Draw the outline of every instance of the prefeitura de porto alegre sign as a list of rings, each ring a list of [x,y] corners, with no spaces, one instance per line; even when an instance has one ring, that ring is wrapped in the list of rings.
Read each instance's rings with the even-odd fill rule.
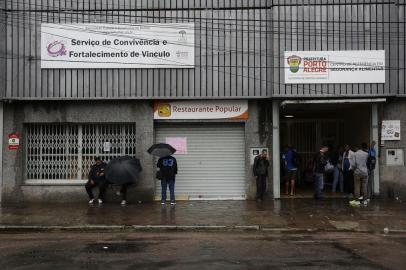
[[[168,24],[150,24],[41,24],[41,68],[50,69],[57,69],[70,68],[74,69],[89,68],[194,68],[194,23]]]
[[[197,101],[170,101],[166,102],[164,101],[160,102],[158,101],[154,103],[154,119],[230,119],[238,119],[243,120],[248,119],[248,101],[244,100],[220,100],[218,101],[201,100]]]
[[[385,50],[374,50],[372,51],[285,51],[284,60],[285,84],[320,84],[343,83],[385,83]]]

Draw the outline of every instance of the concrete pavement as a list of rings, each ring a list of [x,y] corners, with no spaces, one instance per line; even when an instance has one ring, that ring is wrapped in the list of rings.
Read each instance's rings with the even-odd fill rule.
[[[101,206],[95,205],[89,206],[85,200],[82,204],[39,204],[20,206],[4,206],[0,208],[0,230],[51,230],[55,229],[74,230],[101,230],[106,229],[151,230],[245,230],[280,231],[341,231],[364,232],[384,232],[385,228],[391,232],[406,232],[406,204],[398,201],[373,201],[368,206],[355,208],[350,206],[347,200],[341,199],[328,199],[320,201],[316,201],[309,199],[284,199],[275,201],[265,201],[260,203],[251,201],[179,201],[175,207],[168,205],[162,206],[157,202],[140,203],[130,204],[124,207],[114,203],[107,203]]]

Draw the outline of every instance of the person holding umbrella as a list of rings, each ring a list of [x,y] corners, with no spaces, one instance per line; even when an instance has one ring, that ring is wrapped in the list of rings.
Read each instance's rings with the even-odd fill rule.
[[[142,170],[141,164],[138,158],[129,156],[123,156],[112,159],[106,167],[106,178],[109,183],[121,186],[120,194],[122,195],[121,205],[125,206],[127,203],[126,198],[127,192],[127,188],[131,185],[135,184],[139,177],[139,175]]]
[[[176,159],[171,155],[177,151],[169,144],[160,143],[152,146],[148,149],[149,153],[155,156],[160,157],[157,163],[158,170],[156,175],[159,180],[161,180],[161,186],[162,190],[161,197],[161,204],[164,205],[166,204],[166,195],[168,187],[170,192],[170,203],[172,206],[176,204],[175,201],[175,177],[178,172],[178,168]]]
[[[92,191],[94,187],[99,187],[99,193],[98,200],[97,200],[99,204],[102,204],[104,200],[104,196],[108,185],[105,175],[106,163],[102,161],[100,157],[95,157],[95,163],[91,168],[88,177],[88,181],[85,186],[85,188],[88,194],[90,201],[89,199],[89,204],[93,204],[95,201],[95,199]]]

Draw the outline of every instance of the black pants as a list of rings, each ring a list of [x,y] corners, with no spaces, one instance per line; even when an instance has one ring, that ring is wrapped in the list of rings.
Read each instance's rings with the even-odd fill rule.
[[[98,198],[102,200],[104,200],[104,198],[108,184],[107,181],[97,182],[93,182],[93,184],[89,181],[88,181],[85,186],[85,188],[90,199],[94,199],[94,196],[92,191],[94,187],[99,187],[99,194]]]
[[[257,199],[263,199],[266,191],[266,186],[267,176],[265,175],[259,175],[261,176],[257,176],[256,182],[257,190]]]
[[[354,179],[353,172],[351,171],[343,171],[343,180],[344,192],[347,194],[353,194],[354,192]]]
[[[127,184],[123,184],[121,187],[120,191],[122,198],[122,200],[126,200],[127,196],[127,190],[130,185],[132,185],[132,183],[125,183]]]

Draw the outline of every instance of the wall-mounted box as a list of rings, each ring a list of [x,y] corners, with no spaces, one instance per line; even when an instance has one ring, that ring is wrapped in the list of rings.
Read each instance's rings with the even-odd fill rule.
[[[386,152],[386,165],[389,166],[404,166],[404,150],[402,149],[387,149]]]

